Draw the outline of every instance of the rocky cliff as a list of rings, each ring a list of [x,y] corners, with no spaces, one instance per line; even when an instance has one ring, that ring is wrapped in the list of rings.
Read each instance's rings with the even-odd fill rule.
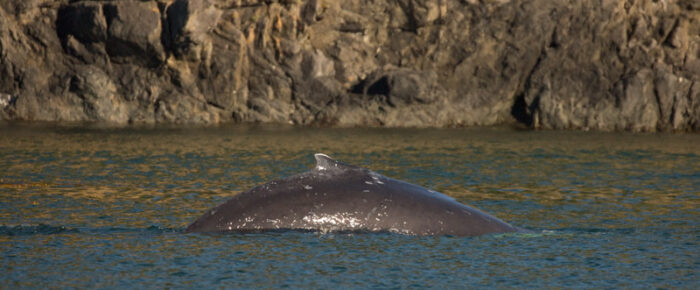
[[[533,128],[653,131],[700,131],[700,2],[680,0],[390,0],[304,1],[162,0],[140,1],[7,0],[0,2],[0,119],[67,122],[150,123],[182,123],[261,122],[350,126],[464,126],[520,123]]]

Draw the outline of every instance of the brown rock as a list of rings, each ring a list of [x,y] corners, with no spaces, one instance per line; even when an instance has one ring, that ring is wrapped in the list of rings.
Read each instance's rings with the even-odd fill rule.
[[[700,17],[696,1],[679,0],[622,2],[614,1],[414,0],[384,1],[307,1],[151,0],[135,1],[10,0],[0,2],[0,118],[8,120],[80,121],[128,123],[178,123],[265,122],[351,126],[465,126],[521,123],[532,128],[652,131],[700,131]]]
[[[105,4],[103,8],[107,24],[107,38],[106,45],[107,51],[111,58],[119,62],[132,62],[139,59],[145,61],[144,65],[154,65],[162,62],[165,58],[165,52],[161,42],[162,27],[161,26],[161,15],[156,2],[119,1],[119,2]]]

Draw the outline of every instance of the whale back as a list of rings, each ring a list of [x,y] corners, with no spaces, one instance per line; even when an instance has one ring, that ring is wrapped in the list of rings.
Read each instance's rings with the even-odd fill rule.
[[[512,232],[518,229],[475,208],[462,204],[443,194],[412,184],[386,177],[370,170],[336,161],[324,154],[315,154],[316,164],[312,170],[286,178],[269,182],[237,195],[220,205],[206,212],[186,229],[187,232],[242,232],[272,230],[349,231],[395,232],[418,235],[446,235],[469,236],[495,232]]]

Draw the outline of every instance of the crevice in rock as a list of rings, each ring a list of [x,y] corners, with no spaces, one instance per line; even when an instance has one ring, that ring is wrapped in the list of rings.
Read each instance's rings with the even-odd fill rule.
[[[353,21],[349,21],[342,24],[341,25],[337,30],[340,32],[345,33],[361,33],[359,34],[365,33],[365,29],[361,23]]]
[[[213,107],[223,110],[225,110],[225,107],[222,106],[218,104],[211,101],[207,101],[206,104]]]
[[[674,47],[674,46],[671,42],[671,36],[675,33],[679,26],[680,22],[678,18],[677,17],[674,21],[673,26],[672,24],[671,29],[668,29],[664,35],[663,34],[660,41],[658,42],[662,44],[662,45],[670,47]]]
[[[525,80],[520,89],[516,92],[514,101],[511,107],[511,115],[519,122],[529,127],[535,126],[533,112],[539,105],[539,95],[529,106],[525,98],[527,93],[531,88],[532,77],[539,67],[546,54],[545,48],[542,48],[536,62],[526,75]],[[553,42],[554,34],[554,30],[550,35],[552,36],[546,46]]]
[[[653,89],[652,89],[656,103],[657,111],[659,118],[656,125],[657,130],[659,130],[666,126],[666,122],[670,123],[670,118],[667,118],[670,116],[665,116],[663,109],[663,106],[660,94],[658,87],[655,83],[652,83]]]
[[[369,80],[365,79],[357,83],[352,86],[349,90],[349,92],[353,94],[357,94],[361,95],[364,94],[364,89],[368,81]]]
[[[529,112],[527,102],[526,104],[524,93],[520,93],[516,98],[511,108],[511,115],[519,122],[527,126],[527,127],[531,127],[533,123],[533,115]]]
[[[410,32],[416,34],[418,34],[418,30],[419,26],[416,19],[413,16],[415,8],[414,9],[414,4],[410,1],[402,2],[404,1],[398,1],[398,3],[397,3],[401,8],[406,16],[407,20],[407,25],[406,27],[402,27],[401,30],[405,32]]]
[[[165,3],[158,2],[158,8],[160,13],[161,19],[160,18],[161,26],[161,31],[160,40],[164,50],[165,54],[165,60],[171,55],[171,46],[172,41],[171,36],[171,28],[170,30],[169,20],[167,16],[167,12],[169,5]]]
[[[387,76],[384,76],[366,88],[365,94],[370,95],[383,95],[388,96],[390,93],[391,87],[390,89],[389,81]]]
[[[384,76],[380,78],[375,78],[369,77],[359,82],[350,88],[349,92],[354,94],[358,94],[367,96],[371,96],[382,95],[387,96],[391,93],[391,88],[389,82],[388,76]]]

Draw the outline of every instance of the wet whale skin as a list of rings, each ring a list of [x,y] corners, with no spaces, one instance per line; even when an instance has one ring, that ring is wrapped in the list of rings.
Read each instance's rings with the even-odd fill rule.
[[[393,232],[414,235],[440,235],[473,236],[491,233],[517,232],[522,230],[477,209],[461,203],[446,195],[420,186],[387,177],[367,169],[338,162],[324,154],[315,154],[316,165],[312,170],[283,179],[269,182],[237,195],[220,205],[207,211],[187,228],[185,232],[251,232],[275,230],[342,231]]]

